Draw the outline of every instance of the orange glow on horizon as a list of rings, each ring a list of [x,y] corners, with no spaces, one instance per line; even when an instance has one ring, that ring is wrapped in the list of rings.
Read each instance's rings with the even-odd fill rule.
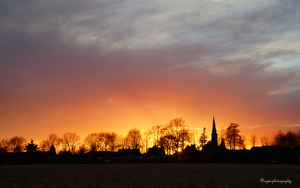
[[[104,4],[98,1],[82,2],[84,6],[78,4],[62,8],[60,3],[54,4],[50,9],[45,1],[27,1],[23,4],[5,4],[4,8],[10,11],[1,12],[6,28],[0,32],[2,37],[0,55],[0,139],[10,139],[16,136],[23,137],[29,142],[32,138],[37,145],[51,134],[56,134],[60,137],[67,132],[76,133],[80,138],[80,144],[84,143],[85,138],[91,133],[110,132],[125,136],[131,128],[138,128],[142,132],[156,125],[164,125],[176,118],[182,118],[196,136],[190,143],[198,143],[204,126],[208,140],[210,140],[213,116],[215,117],[218,137],[232,123],[240,124],[240,135],[244,137],[248,149],[250,149],[249,137],[254,133],[257,137],[259,146],[261,137],[266,137],[271,141],[273,136],[280,130],[298,132],[300,128],[300,87],[300,68],[297,61],[300,55],[298,38],[300,31],[295,21],[299,14],[291,4],[268,2],[252,2],[247,14],[243,15],[244,3],[217,3],[213,1],[186,3],[180,10],[181,2],[163,3],[151,0],[151,15],[147,5],[139,3],[127,3],[121,6],[119,0]],[[281,8],[284,16],[276,18],[276,29],[270,30],[275,21],[267,16],[276,14]],[[276,7],[269,10],[271,14],[262,14],[262,19],[253,19],[258,12],[264,13],[266,7]],[[278,42],[278,28],[288,28],[282,31],[281,40]],[[204,8],[200,16],[198,8],[204,5],[210,8]],[[31,20],[29,24],[19,24],[22,20]],[[205,28],[205,32],[198,30],[194,28]],[[179,20],[173,15],[182,15]],[[205,20],[198,18],[206,14]],[[252,36],[256,36],[254,40],[247,40]],[[40,19],[30,19],[38,15]],[[238,19],[232,23],[233,17]],[[228,28],[223,25],[233,26]]]
[[[231,122],[240,124],[241,135],[246,137],[247,150],[251,148],[249,140],[251,134],[256,134],[258,138],[258,145],[260,145],[259,137],[267,136],[270,142],[273,135],[280,129],[284,132],[290,130],[295,131],[299,130],[299,126],[292,127],[276,126],[269,125],[263,126],[257,126],[256,121],[246,115],[237,112],[232,115],[221,105],[213,105],[214,110],[207,104],[210,107],[204,108],[197,107],[188,101],[181,102],[176,95],[165,101],[161,100],[157,101],[143,102],[139,103],[135,101],[130,101],[118,98],[108,101],[96,98],[92,98],[90,102],[84,100],[66,105],[53,105],[46,108],[42,108],[31,106],[27,113],[18,116],[12,121],[3,121],[7,126],[3,128],[0,134],[0,139],[9,139],[15,136],[22,136],[28,140],[33,139],[35,143],[39,144],[42,140],[47,139],[50,134],[54,133],[60,136],[67,132],[72,132],[78,134],[80,138],[80,142],[83,143],[85,138],[88,134],[100,132],[114,132],[125,137],[129,130],[133,127],[143,130],[147,129],[155,125],[163,125],[168,123],[171,119],[178,118],[185,120],[187,126],[196,133],[195,139],[198,143],[203,127],[206,127],[206,132],[209,141],[211,137],[213,113],[214,111],[218,138],[224,128],[225,130]]]
[[[132,117],[124,117],[113,118],[113,115],[108,115],[109,119],[96,120],[99,113],[95,113],[91,110],[87,110],[85,114],[79,115],[80,112],[75,109],[73,111],[74,116],[67,116],[65,112],[61,111],[60,117],[65,116],[64,120],[60,118],[54,119],[51,115],[58,117],[58,115],[53,113],[49,116],[44,116],[44,119],[40,118],[28,119],[22,123],[16,119],[15,124],[23,125],[21,126],[17,126],[18,130],[14,130],[9,134],[2,133],[1,138],[9,139],[15,136],[22,136],[28,140],[33,139],[35,143],[39,144],[43,140],[47,139],[50,134],[54,133],[61,136],[66,132],[73,132],[79,135],[81,144],[89,133],[106,132],[115,132],[119,135],[125,136],[132,127],[135,127],[144,130],[153,126],[154,125],[163,125],[168,123],[172,118],[181,117],[185,120],[187,125],[196,133],[196,141],[198,143],[203,127],[207,127],[206,132],[209,141],[210,140],[212,128],[212,114],[206,114],[207,118],[201,118],[186,114],[182,116],[179,116],[177,110],[170,111],[170,114],[159,115],[157,119],[154,117],[156,114],[144,112],[150,116],[141,115],[142,113],[137,110],[130,110],[136,116]],[[283,129],[282,127],[275,128],[266,126],[258,127],[252,127],[246,124],[237,122],[240,125],[241,135],[246,137],[247,150],[251,148],[249,140],[251,134],[256,134],[258,138],[258,147],[260,144],[260,137],[267,136],[270,142],[273,135],[277,133],[280,128],[284,132],[290,130],[294,131],[298,130],[297,127],[287,127]],[[226,118],[220,115],[221,116],[215,116],[218,137],[221,135],[222,129],[226,129],[230,125],[230,121]],[[105,116],[99,115],[100,119]],[[21,127],[31,127],[29,128],[23,128]],[[37,125],[43,125],[42,127]]]

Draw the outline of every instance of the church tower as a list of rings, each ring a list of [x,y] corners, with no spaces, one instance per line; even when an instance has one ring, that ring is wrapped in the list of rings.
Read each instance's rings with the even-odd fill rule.
[[[211,146],[213,147],[217,147],[218,146],[217,131],[216,130],[215,119],[213,115],[213,124],[211,138]]]

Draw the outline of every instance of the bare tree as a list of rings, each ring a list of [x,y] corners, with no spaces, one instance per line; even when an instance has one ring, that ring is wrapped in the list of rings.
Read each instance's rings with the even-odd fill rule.
[[[161,136],[161,131],[163,127],[163,125],[154,125],[156,126],[152,126],[151,130],[154,140],[154,145],[157,146],[158,146],[159,140]]]
[[[238,128],[240,125],[233,123],[231,123],[229,127],[226,130],[226,142],[229,147],[229,148],[235,150],[237,146],[238,147],[242,149],[244,148],[244,141],[242,137],[239,133],[240,133],[240,130]]]
[[[51,146],[47,140],[42,140],[39,145],[41,147],[39,147],[42,152],[49,151]]]
[[[166,125],[164,129],[167,129],[168,134],[173,136],[175,139],[175,146],[177,151],[180,149],[178,148],[184,149],[185,144],[186,140],[187,142],[191,140],[190,139],[189,129],[186,125],[184,120],[181,118],[177,118],[173,119]]]
[[[98,145],[98,151],[105,151],[108,144],[107,142],[106,144],[106,133],[104,132],[99,132],[101,133],[97,133],[98,137],[97,143],[98,141],[97,147]]]
[[[99,132],[101,133],[97,133],[98,137],[97,142],[97,146],[99,151],[109,151],[107,150],[113,151],[115,148],[116,143],[117,139],[117,134],[113,132],[110,133],[106,132]]]
[[[145,129],[147,130],[143,130],[143,135],[142,136],[144,140],[145,146],[145,152],[147,152],[149,148],[150,143],[152,134],[152,130],[150,129]]]
[[[219,131],[218,136],[218,143],[221,143],[222,141],[223,139],[223,141],[226,140],[226,131],[223,126],[221,131]]]
[[[206,134],[206,127],[204,127],[200,137],[200,148],[203,149],[203,148],[207,142],[208,140],[208,136]]]
[[[299,139],[297,134],[293,132],[289,131],[285,134],[286,140],[286,146],[289,148],[295,148],[297,146],[298,142]]]
[[[111,148],[111,143],[113,143],[114,145],[115,140],[114,138],[116,138],[116,133],[114,133],[115,135],[115,137],[111,135],[113,134],[109,133],[104,133],[103,136],[104,150],[105,151],[109,150],[110,146]]]
[[[142,137],[139,129],[135,128],[132,128],[128,133],[126,137],[126,138],[131,149],[139,149],[141,146]]]
[[[254,147],[257,145],[258,140],[256,135],[254,134],[252,134],[249,139],[251,146]]]
[[[62,143],[62,139],[56,134],[52,133],[54,134],[49,135],[48,140],[47,138],[47,142],[48,142],[50,146],[53,146],[57,149],[60,144]]]
[[[272,145],[279,146],[286,146],[286,138],[284,133],[283,133],[280,129],[277,134],[275,134],[272,141]]]
[[[64,149],[67,149],[69,152],[74,153],[75,151],[77,142],[81,139],[79,137],[76,133],[72,133],[69,132],[65,133],[64,133],[62,137],[63,145]]]
[[[126,137],[125,137],[122,135],[121,135],[117,137],[117,143],[118,143],[116,147],[123,149],[127,149],[129,147],[128,144]]]
[[[96,133],[92,133],[87,136],[86,137],[84,141],[84,143],[88,146],[90,151],[94,152],[97,151],[98,145],[98,134]]]
[[[195,145],[196,147],[196,137],[197,133],[194,129],[194,127],[191,131],[190,129],[190,138],[194,146]]]
[[[185,148],[186,144],[191,142],[191,135],[189,127],[184,127],[186,128],[183,128],[180,134],[180,141],[182,150]]]
[[[87,152],[87,149],[83,143],[80,147],[79,145],[78,155],[79,154],[83,155],[84,154]]]
[[[25,150],[26,139],[25,139],[22,137],[16,137],[18,136],[11,138],[8,143],[9,147],[11,152],[18,153],[23,152],[24,148]]]
[[[109,133],[103,132],[102,142],[104,147],[104,151],[107,151],[107,149],[109,146]]]
[[[167,155],[169,155],[173,153],[173,150],[175,150],[175,139],[170,132],[169,127],[168,129],[168,125],[164,125],[161,130],[161,134],[158,144],[158,146],[163,147],[164,147],[165,151],[166,151]]]
[[[156,146],[164,147],[165,148],[165,152],[169,155],[175,153],[175,149],[177,151],[179,150],[180,136],[181,135],[179,129],[176,130],[175,131],[173,126],[171,126],[175,124],[170,124],[170,123],[172,120],[170,122],[164,125],[162,125],[156,126],[157,130],[156,133],[158,141],[157,145]],[[183,125],[185,126],[185,124],[184,120],[178,118],[175,120],[182,120]],[[159,133],[158,131],[159,129]]]
[[[175,137],[173,135],[169,134],[164,134],[164,136],[161,136],[159,142],[159,146],[164,147],[167,154],[168,155],[174,154],[173,153],[173,152],[176,147],[175,141]]]
[[[7,153],[9,148],[8,145],[9,141],[6,139],[2,139],[0,142],[0,154],[2,154]]]
[[[290,131],[288,131],[285,135],[280,129],[278,133],[274,135],[273,140],[273,141],[272,145],[283,146],[285,146],[289,148],[293,148],[298,144],[299,138],[298,134]]]
[[[111,152],[114,152],[116,147],[117,141],[117,134],[114,132],[109,133],[107,135],[107,139],[109,147]]]
[[[246,144],[247,146],[246,142],[247,142],[246,136],[242,135],[241,138],[242,136],[241,146],[240,144],[240,149],[246,149]]]
[[[261,144],[263,146],[268,146],[269,145],[269,141],[268,137],[264,136],[260,138]]]

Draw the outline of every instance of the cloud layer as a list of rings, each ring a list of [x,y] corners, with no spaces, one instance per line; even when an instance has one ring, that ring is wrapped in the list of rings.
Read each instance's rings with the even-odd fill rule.
[[[175,117],[183,117],[192,127],[210,126],[212,113],[216,114],[222,125],[226,127],[231,120],[245,126],[265,125],[270,126],[288,126],[300,124],[299,112],[300,108],[300,71],[299,67],[300,47],[299,1],[189,1],[180,2],[168,1],[59,1],[43,2],[31,0],[1,2],[0,9],[0,97],[0,109],[1,137],[8,137],[24,133],[36,138],[38,133],[46,136],[52,132],[73,131],[83,135],[101,130],[109,130],[123,133],[133,126],[143,128],[158,123],[165,123]],[[32,134],[28,129],[37,131]]]

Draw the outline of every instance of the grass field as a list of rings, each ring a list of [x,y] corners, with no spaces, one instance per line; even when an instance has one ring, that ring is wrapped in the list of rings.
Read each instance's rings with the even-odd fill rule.
[[[300,165],[290,165],[236,164],[69,164],[62,165],[14,165],[0,166],[0,187],[79,187],[164,187],[168,188],[181,187],[185,188],[190,187],[252,187],[300,187]],[[265,180],[290,180],[291,184],[282,184],[278,182],[272,184],[272,182],[268,183],[261,182],[261,177]]]

